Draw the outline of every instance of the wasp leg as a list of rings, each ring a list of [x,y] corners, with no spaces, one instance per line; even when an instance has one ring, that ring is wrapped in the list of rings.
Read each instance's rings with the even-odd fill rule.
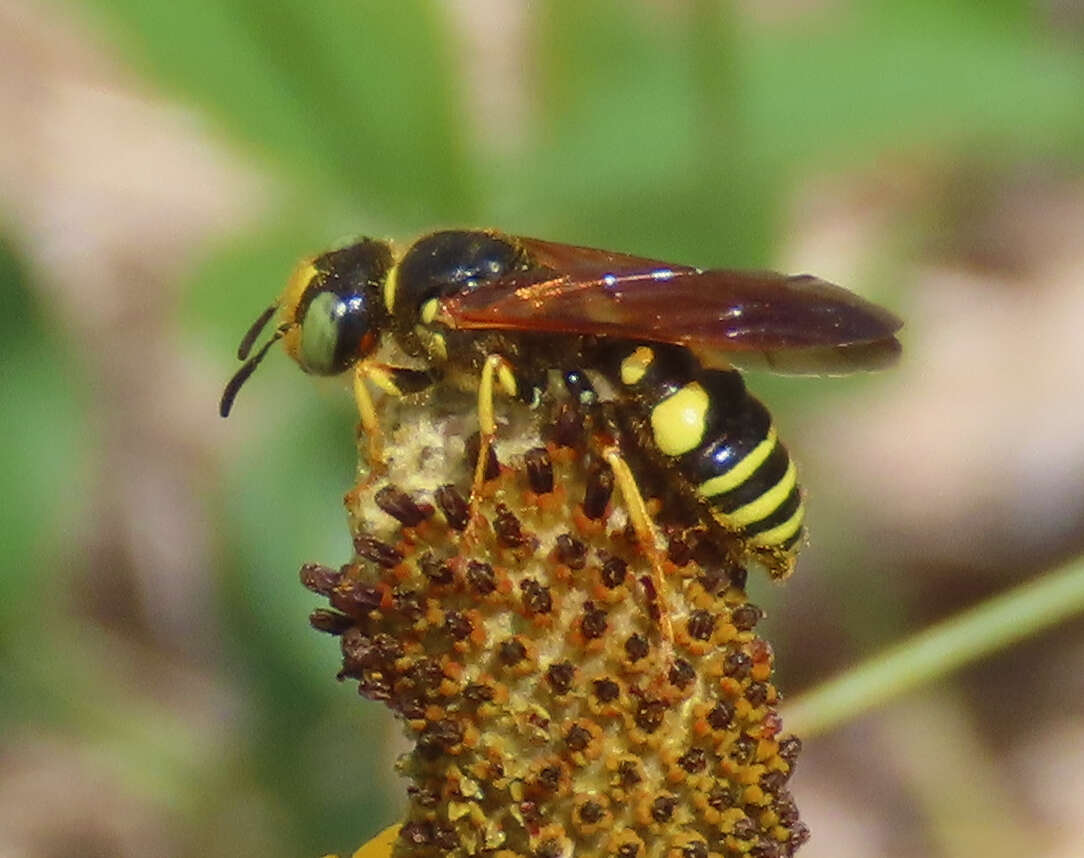
[[[631,470],[617,446],[607,446],[602,451],[603,459],[610,465],[623,499],[626,510],[640,545],[646,553],[652,568],[651,580],[661,637],[667,646],[672,645],[674,637],[671,617],[666,598],[663,558],[658,546],[655,528]]]
[[[486,358],[481,371],[478,393],[478,410],[480,429],[480,438],[478,456],[474,471],[470,499],[470,516],[465,538],[473,538],[474,529],[480,519],[479,508],[490,453],[497,429],[494,407],[496,387],[511,396],[516,396],[520,389],[513,365],[501,355],[491,354]]]
[[[361,428],[367,439],[367,461],[369,465],[368,481],[384,472],[386,465],[383,455],[383,434],[376,407],[368,388],[370,382],[389,396],[401,397],[424,390],[435,381],[432,373],[369,361],[361,361],[356,364],[353,382],[354,395],[360,419]]]
[[[648,609],[659,624],[661,636],[668,646],[673,642],[672,623],[665,596],[662,558],[658,548],[654,526],[634,476],[614,440],[622,435],[612,410],[600,401],[597,393],[589,378],[581,369],[566,371],[564,378],[566,388],[575,401],[585,410],[596,432],[600,432],[607,440],[603,442],[602,455],[611,468],[625,504],[639,543],[643,546],[652,567],[652,577],[643,583],[650,604]]]

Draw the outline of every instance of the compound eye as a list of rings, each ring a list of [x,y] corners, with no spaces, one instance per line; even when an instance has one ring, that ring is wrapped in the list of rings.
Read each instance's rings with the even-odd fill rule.
[[[343,372],[370,350],[373,339],[370,327],[370,315],[367,297],[362,292],[343,295],[333,291],[321,291],[312,297],[301,321],[299,361],[305,371],[319,375],[335,375]]]

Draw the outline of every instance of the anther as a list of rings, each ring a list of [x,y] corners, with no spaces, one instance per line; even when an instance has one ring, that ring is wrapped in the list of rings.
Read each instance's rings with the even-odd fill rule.
[[[540,446],[526,451],[524,458],[528,482],[532,492],[537,495],[547,494],[553,491],[554,485],[554,475],[553,468],[548,451]]]
[[[476,432],[469,437],[466,443],[466,457],[472,470],[476,469],[481,445],[481,435]],[[499,462],[493,444],[488,444],[488,453],[483,478],[486,482],[499,476],[500,472]]]
[[[627,562],[620,557],[612,555],[606,558],[603,563],[600,570],[600,575],[603,585],[610,589],[614,589],[624,584],[627,577]]]
[[[635,662],[640,660],[647,656],[650,649],[649,644],[646,638],[638,633],[633,633],[625,642],[625,651],[630,661]]]
[[[414,527],[421,523],[427,516],[426,510],[421,507],[405,492],[396,486],[388,485],[377,491],[374,497],[374,501],[380,509],[397,520],[405,527]]]
[[[662,700],[642,699],[634,718],[635,724],[647,733],[654,733],[662,724],[667,706]]]
[[[705,610],[694,610],[689,616],[687,623],[687,629],[690,636],[695,639],[705,641],[709,640],[714,630],[716,621],[715,617],[709,612]]]
[[[602,703],[609,703],[617,700],[620,694],[620,688],[614,680],[607,678],[594,680],[592,684],[595,698]]]
[[[735,608],[731,613],[731,621],[736,628],[741,631],[749,631],[753,629],[762,617],[762,611],[756,606],[748,603]]]
[[[460,612],[456,611],[450,611],[445,615],[444,622],[444,629],[454,641],[461,641],[469,637],[473,630],[473,624],[470,619]]]
[[[657,797],[652,804],[651,811],[652,817],[656,822],[663,823],[669,822],[677,805],[677,798],[667,795]]]
[[[686,689],[696,678],[696,674],[694,669],[690,663],[684,659],[678,659],[671,665],[668,675],[668,679],[671,684],[680,689]]]
[[[553,602],[549,589],[534,579],[525,579],[520,584],[524,607],[529,614],[548,614],[552,610]]]
[[[689,750],[678,759],[678,765],[691,775],[702,771],[707,767],[707,759],[706,752],[701,748],[693,748]]]
[[[591,640],[601,637],[605,632],[608,624],[606,611],[598,607],[592,601],[586,601],[584,607],[584,613],[580,623],[581,631],[585,639]]]
[[[418,566],[424,576],[434,585],[449,585],[454,579],[454,573],[450,564],[437,558],[430,552],[426,552],[418,559]]]
[[[584,435],[583,419],[577,408],[568,402],[561,402],[553,426],[552,436],[553,440],[559,447],[576,448],[582,444]]]
[[[494,524],[494,529],[498,541],[502,546],[511,548],[520,546],[527,540],[523,532],[518,518],[503,504],[498,504]]]
[[[734,714],[734,709],[732,705],[725,701],[719,701],[713,709],[707,714],[707,722],[712,729],[720,731],[726,729],[731,725]]]
[[[568,534],[561,534],[556,537],[554,555],[556,560],[573,570],[580,570],[586,565],[587,546],[581,541]]]
[[[599,520],[604,516],[614,489],[614,477],[612,469],[608,465],[595,461],[590,467],[587,474],[587,481],[583,505],[584,514],[590,519]]]
[[[341,613],[324,609],[315,609],[310,615],[309,620],[310,624],[315,630],[334,635],[340,635],[356,623],[353,618]]]
[[[546,680],[555,694],[560,695],[566,694],[570,691],[575,672],[574,666],[567,661],[551,664],[547,670],[546,675]]]
[[[299,574],[302,585],[307,589],[319,595],[327,597],[333,593],[342,577],[340,572],[329,567],[313,563],[309,563],[302,566]]]
[[[588,729],[578,724],[574,724],[567,732],[565,736],[565,743],[569,750],[574,751],[581,751],[587,748],[591,740],[591,734]]]
[[[466,576],[467,582],[478,595],[488,595],[496,589],[496,582],[493,567],[483,561],[472,560],[467,564]]]
[[[354,546],[357,553],[360,557],[371,561],[385,568],[393,568],[403,561],[403,555],[395,547],[368,535],[360,535],[354,538]]]
[[[501,642],[498,647],[498,655],[502,663],[508,666],[514,666],[526,657],[526,648],[522,642],[515,638],[510,638]]]
[[[439,487],[434,493],[434,499],[444,515],[449,527],[458,531],[464,531],[469,521],[469,506],[467,502],[453,485],[448,484]]]

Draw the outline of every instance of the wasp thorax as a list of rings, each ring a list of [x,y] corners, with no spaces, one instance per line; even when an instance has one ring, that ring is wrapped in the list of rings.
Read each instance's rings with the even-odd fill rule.
[[[505,276],[514,271],[526,268],[528,260],[521,248],[506,237],[486,232],[455,230],[434,233],[419,240],[412,245],[398,264],[394,287],[387,296],[387,304],[399,328],[410,331],[420,322],[427,325],[433,319],[427,308],[436,308],[428,302],[452,294],[462,294]]]

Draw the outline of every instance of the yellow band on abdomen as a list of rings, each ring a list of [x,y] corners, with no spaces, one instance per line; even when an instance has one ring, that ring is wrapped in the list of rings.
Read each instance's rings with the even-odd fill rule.
[[[749,544],[758,547],[768,547],[783,546],[795,537],[804,522],[805,508],[804,503],[800,503],[793,515],[784,522],[774,527],[757,534],[749,538]]]
[[[754,500],[728,514],[716,513],[717,518],[732,529],[740,529],[766,518],[779,508],[794,488],[797,481],[797,472],[793,461],[791,460],[784,475],[777,483]]]
[[[767,459],[774,449],[777,442],[775,426],[771,426],[766,437],[743,458],[725,473],[711,478],[702,483],[698,489],[701,496],[710,497],[730,491],[745,483],[753,474]]]

